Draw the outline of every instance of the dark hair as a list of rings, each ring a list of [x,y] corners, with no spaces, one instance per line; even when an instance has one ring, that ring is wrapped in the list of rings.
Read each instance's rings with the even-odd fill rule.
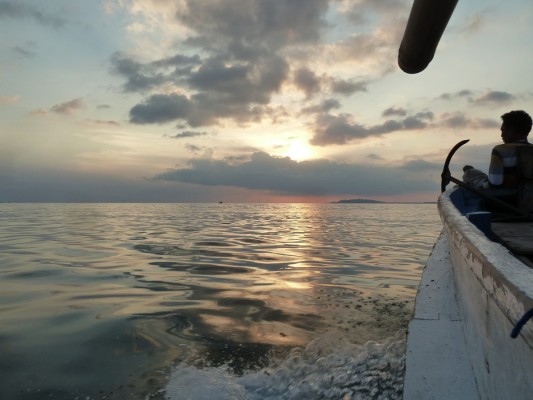
[[[512,111],[505,114],[501,116],[504,124],[509,127],[514,128],[517,132],[527,136],[531,130],[532,126],[532,119],[529,114],[524,111],[520,110],[515,110],[517,111]]]

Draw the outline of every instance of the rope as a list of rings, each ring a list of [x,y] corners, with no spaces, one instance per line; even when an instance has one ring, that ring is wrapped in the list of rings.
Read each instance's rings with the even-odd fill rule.
[[[515,339],[519,334],[522,328],[527,322],[527,321],[533,317],[533,308],[532,308],[524,314],[516,324],[513,329],[511,333],[511,338]]]

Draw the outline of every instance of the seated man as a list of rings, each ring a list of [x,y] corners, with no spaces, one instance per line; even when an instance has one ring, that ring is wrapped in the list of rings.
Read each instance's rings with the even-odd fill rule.
[[[518,163],[518,147],[531,146],[528,142],[527,138],[532,126],[532,119],[525,111],[512,111],[502,115],[501,136],[504,143],[496,146],[492,150],[487,187],[499,187],[516,189],[520,179],[520,173]]]
[[[528,180],[531,180],[533,171],[528,171],[533,162],[533,146],[527,142],[527,138],[532,126],[532,119],[525,111],[511,111],[501,116],[503,121],[501,127],[501,136],[504,143],[494,147],[492,151],[490,164],[488,178],[483,187],[497,190],[490,190],[503,200],[521,208],[530,209],[533,205],[529,204],[523,199],[524,195],[523,191]]]

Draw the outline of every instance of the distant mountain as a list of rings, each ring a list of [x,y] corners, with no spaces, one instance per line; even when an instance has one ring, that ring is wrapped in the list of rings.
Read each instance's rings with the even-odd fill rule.
[[[377,204],[386,203],[384,202],[375,200],[367,199],[349,199],[345,200],[340,200],[332,203],[348,203],[367,204]]]

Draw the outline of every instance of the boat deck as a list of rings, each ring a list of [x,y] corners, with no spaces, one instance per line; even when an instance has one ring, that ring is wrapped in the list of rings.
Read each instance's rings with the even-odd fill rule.
[[[468,358],[461,319],[456,301],[452,267],[449,256],[447,235],[443,232],[435,245],[424,270],[417,294],[414,317],[409,325],[407,341],[406,362],[406,373],[404,383],[404,400],[473,400],[480,399],[471,364]]]
[[[499,237],[504,245],[510,250],[522,261],[531,268],[533,268],[533,222],[493,222],[491,227],[493,232]]]

